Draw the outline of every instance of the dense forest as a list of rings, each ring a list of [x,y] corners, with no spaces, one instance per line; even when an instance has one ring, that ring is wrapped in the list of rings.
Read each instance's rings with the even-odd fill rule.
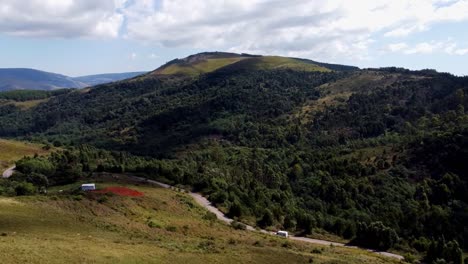
[[[254,69],[245,60],[198,76],[148,74],[142,78],[70,92],[52,97],[46,102],[26,111],[11,105],[0,107],[0,136],[21,138],[62,146],[66,149],[46,157],[25,158],[17,163],[18,173],[0,189],[5,194],[20,194],[54,185],[72,182],[93,172],[131,172],[187,186],[208,195],[210,200],[229,215],[245,222],[263,227],[283,228],[305,235],[322,230],[350,239],[353,243],[382,250],[393,248],[423,254],[429,263],[444,259],[448,262],[461,263],[461,249],[468,249],[468,114],[464,112],[468,105],[468,78],[428,70],[416,71],[394,68],[359,70],[335,65],[332,71],[307,71],[284,67]]]

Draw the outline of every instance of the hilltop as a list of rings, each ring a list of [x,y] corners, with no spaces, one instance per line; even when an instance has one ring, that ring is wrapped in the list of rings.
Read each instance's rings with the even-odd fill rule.
[[[309,60],[276,56],[265,56],[245,54],[240,54],[221,52],[205,52],[186,57],[182,59],[176,59],[167,63],[151,73],[155,75],[172,75],[176,74],[193,76],[196,75],[209,73],[224,68],[228,68],[232,69],[239,68],[243,70],[262,70],[285,69],[292,69],[304,71],[319,71],[326,72],[334,70],[357,70],[357,67],[337,65],[321,63]]]

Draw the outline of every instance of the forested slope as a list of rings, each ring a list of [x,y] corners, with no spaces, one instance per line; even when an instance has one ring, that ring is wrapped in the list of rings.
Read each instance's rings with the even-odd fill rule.
[[[258,57],[252,57],[252,62],[245,59],[199,74],[151,74],[125,82],[99,86],[54,97],[46,102],[26,111],[10,106],[0,106],[0,136],[6,136],[48,141],[56,145],[77,146],[84,143],[114,151],[113,159],[97,158],[81,148],[74,150],[73,162],[80,164],[79,171],[108,170],[137,172],[191,186],[209,195],[210,199],[231,216],[265,227],[274,226],[305,233],[323,230],[351,239],[357,243],[383,249],[393,247],[432,253],[434,247],[453,249],[455,241],[462,247],[468,248],[468,171],[466,167],[468,134],[466,109],[467,103],[468,78],[429,71],[411,71],[394,68],[360,70],[335,66],[325,71],[291,67],[258,67]],[[148,158],[129,158],[127,152]],[[450,258],[427,253],[430,258]],[[50,161],[57,166],[64,159]]]

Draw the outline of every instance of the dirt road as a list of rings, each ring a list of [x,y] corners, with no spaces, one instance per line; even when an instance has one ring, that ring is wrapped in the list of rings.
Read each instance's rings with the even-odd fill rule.
[[[15,168],[17,167],[15,166],[13,166],[4,171],[2,176],[3,178],[7,178],[11,177],[13,173]]]
[[[234,220],[227,217],[221,211],[211,204],[211,202],[201,195],[197,193],[188,192],[192,196],[197,203],[209,211],[215,214],[218,219],[228,224],[234,221]],[[342,243],[338,243],[330,241],[314,239],[304,237],[290,236],[289,239],[304,242],[323,245],[331,245],[335,246],[352,248],[356,248],[358,247],[346,245]],[[396,254],[385,252],[376,251],[368,249],[363,249],[372,252],[385,256],[398,259],[399,260],[403,260],[403,256]],[[139,180],[144,181],[158,185],[164,188],[171,188],[172,186],[160,182],[139,177],[133,177]],[[257,231],[270,234],[275,235],[274,233],[264,230],[257,229],[246,224],[247,230],[252,231]]]

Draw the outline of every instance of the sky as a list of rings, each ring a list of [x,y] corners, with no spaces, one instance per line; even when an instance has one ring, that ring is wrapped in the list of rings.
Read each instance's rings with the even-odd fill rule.
[[[75,76],[103,73],[153,70],[170,60],[205,51],[221,51],[306,58],[323,62],[353,65],[363,68],[394,66],[412,69],[424,69],[429,68],[458,75],[468,75],[468,0],[329,0],[325,1],[303,0],[20,0],[0,0],[0,68],[32,68]]]

